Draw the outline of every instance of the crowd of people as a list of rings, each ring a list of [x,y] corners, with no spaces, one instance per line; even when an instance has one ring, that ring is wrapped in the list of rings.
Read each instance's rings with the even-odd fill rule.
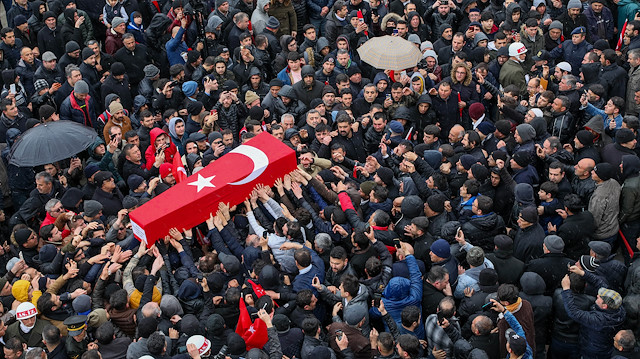
[[[396,359],[578,359],[639,358],[640,320],[640,120],[640,3],[636,0],[389,0],[105,0],[2,0],[7,19],[0,31],[0,142],[2,146],[0,170],[0,357],[9,359],[66,358]],[[176,185],[178,166],[190,176],[265,131],[296,151],[297,169],[272,183],[259,183],[243,203],[220,203],[205,222],[193,228],[174,228],[149,248],[133,235],[129,212],[157,210],[147,203]],[[98,137],[86,150],[61,161],[29,168],[12,159],[12,148],[36,126],[59,120],[73,121],[94,129]],[[370,39],[386,35],[402,38],[423,55],[414,67],[401,70],[377,68],[362,60],[358,49]],[[377,49],[392,55],[398,48]]]

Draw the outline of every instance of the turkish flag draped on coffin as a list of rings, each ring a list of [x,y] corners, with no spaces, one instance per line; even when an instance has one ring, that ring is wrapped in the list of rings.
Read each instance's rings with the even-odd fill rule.
[[[135,237],[144,242],[149,248],[158,239],[168,235],[169,229],[174,227],[180,229],[194,227],[209,218],[210,213],[216,213],[220,202],[228,203],[232,206],[243,202],[257,184],[273,185],[274,181],[297,168],[296,152],[268,133],[264,132],[245,143],[239,146],[194,174],[130,213],[130,217]]]

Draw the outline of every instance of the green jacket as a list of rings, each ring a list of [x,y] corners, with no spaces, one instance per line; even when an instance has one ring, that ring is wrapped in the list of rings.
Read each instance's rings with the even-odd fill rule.
[[[23,333],[20,329],[20,322],[18,321],[14,322],[13,324],[9,325],[6,331],[5,338],[10,338],[17,337],[27,344],[28,347],[37,347],[46,348],[42,340],[42,334],[44,327],[51,323],[46,320],[38,318],[33,329],[27,334]]]
[[[537,55],[539,51],[544,50],[545,48],[544,34],[540,28],[538,28],[538,31],[534,41],[531,41],[524,28],[523,28],[520,33],[521,42],[525,45],[527,49],[526,58],[523,66],[528,72],[534,64],[532,57]]]
[[[526,94],[527,88],[527,84],[525,78],[526,73],[524,69],[521,64],[511,59],[510,59],[506,62],[505,62],[500,71],[499,77],[499,81],[503,88],[508,86],[512,84],[517,86],[520,90],[520,94]]]

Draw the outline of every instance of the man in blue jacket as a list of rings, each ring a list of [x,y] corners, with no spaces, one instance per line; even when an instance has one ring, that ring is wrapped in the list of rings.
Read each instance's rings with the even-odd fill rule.
[[[561,283],[563,291],[561,293],[565,308],[570,318],[580,324],[580,353],[584,358],[607,359],[611,357],[613,348],[613,338],[625,320],[626,312],[622,304],[622,297],[618,292],[605,288],[599,288],[597,298],[595,304],[590,311],[581,310],[575,305],[572,291],[570,289],[570,280],[568,275],[565,275]]]
[[[169,62],[169,65],[172,66],[176,64],[180,64],[184,65],[186,61],[182,54],[188,52],[188,47],[183,38],[186,30],[187,22],[186,16],[181,19],[181,26],[177,27],[177,26],[172,29],[172,37],[166,44],[167,57]]]
[[[563,57],[562,58],[571,65],[573,75],[578,76],[580,72],[580,68],[585,55],[593,49],[593,46],[586,41],[586,34],[587,32],[585,27],[580,26],[574,29],[571,33],[571,39],[564,42],[550,52],[551,57],[555,59]]]

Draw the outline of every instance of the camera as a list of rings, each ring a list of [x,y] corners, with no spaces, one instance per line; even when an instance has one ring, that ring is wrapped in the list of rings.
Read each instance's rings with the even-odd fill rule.
[[[228,347],[227,345],[223,345],[219,352],[214,357],[213,355],[213,359],[223,359],[226,357],[228,349]]]

